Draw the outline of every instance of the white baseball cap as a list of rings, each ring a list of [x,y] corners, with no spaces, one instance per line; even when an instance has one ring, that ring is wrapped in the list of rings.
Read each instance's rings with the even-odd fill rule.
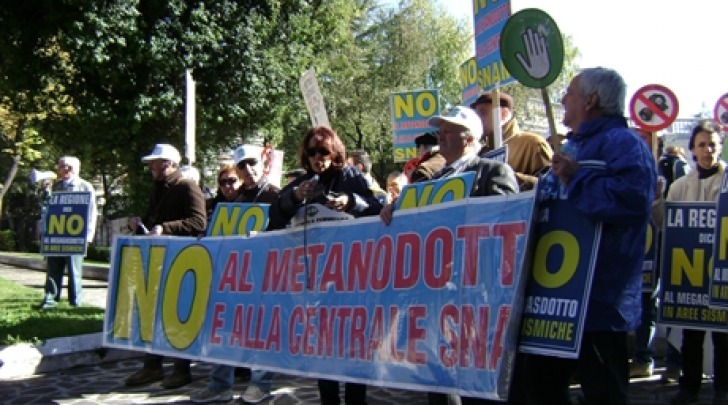
[[[466,128],[476,139],[480,139],[483,131],[482,126],[482,121],[475,111],[465,106],[455,106],[443,115],[431,117],[428,121],[429,125],[439,127],[444,122],[448,122]]]
[[[233,156],[233,161],[236,166],[240,161],[253,159],[257,162],[261,160],[263,148],[259,146],[249,145],[242,145],[235,149]]]
[[[178,150],[173,146],[169,144],[156,144],[154,148],[150,154],[146,156],[142,157],[141,161],[145,163],[149,161],[161,159],[162,160],[167,160],[171,161],[176,164],[179,164],[181,160],[181,156]]]

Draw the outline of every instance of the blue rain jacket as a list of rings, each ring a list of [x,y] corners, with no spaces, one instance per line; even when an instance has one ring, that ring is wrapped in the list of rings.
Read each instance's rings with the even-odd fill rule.
[[[656,188],[656,166],[650,151],[645,143],[627,127],[625,119],[620,116],[603,116],[583,123],[565,146],[581,165],[566,188],[569,201],[589,218],[603,223],[603,230],[598,252],[586,319],[585,331],[628,331],[636,329],[640,322],[641,310],[641,284],[647,225]]]

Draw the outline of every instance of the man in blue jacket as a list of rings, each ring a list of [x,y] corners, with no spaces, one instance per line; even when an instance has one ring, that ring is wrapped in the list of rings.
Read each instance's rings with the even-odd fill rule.
[[[593,221],[602,223],[602,234],[598,249],[579,356],[576,360],[544,356],[529,356],[527,362],[528,402],[534,404],[570,404],[569,381],[577,369],[586,404],[626,404],[628,400],[628,366],[627,333],[639,326],[641,311],[641,275],[646,237],[646,228],[656,188],[656,168],[650,150],[628,127],[624,115],[626,86],[619,73],[607,68],[583,69],[571,82],[562,100],[564,111],[563,123],[573,131],[561,152],[552,158],[552,180],[560,183],[565,190],[565,197],[574,207]]]

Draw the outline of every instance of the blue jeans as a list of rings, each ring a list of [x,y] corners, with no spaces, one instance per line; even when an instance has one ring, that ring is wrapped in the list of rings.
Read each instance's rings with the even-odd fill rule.
[[[635,330],[635,350],[634,361],[642,365],[653,364],[654,351],[653,346],[656,329],[656,319],[657,301],[655,296],[651,293],[642,293],[642,314],[640,326]]]
[[[83,255],[73,255],[71,256],[51,256],[47,257],[47,275],[45,287],[45,300],[59,302],[63,285],[63,277],[66,266],[68,269],[68,300],[71,305],[77,306],[81,304],[82,293]]]
[[[272,385],[272,380],[274,376],[274,373],[269,371],[257,369],[253,369],[251,372],[251,377],[250,381],[251,385],[255,385],[262,391],[266,393],[270,393]]]
[[[235,368],[231,366],[225,365],[217,365],[210,373],[210,381],[208,385],[208,390],[212,392],[219,392],[227,390],[232,389],[234,384],[234,372]]]

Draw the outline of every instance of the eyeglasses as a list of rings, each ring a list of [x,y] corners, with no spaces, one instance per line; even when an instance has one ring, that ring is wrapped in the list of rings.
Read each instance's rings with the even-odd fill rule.
[[[328,156],[332,153],[329,149],[322,147],[311,147],[306,149],[306,152],[309,157],[315,157],[317,153],[321,155],[322,156]]]
[[[237,178],[224,178],[226,179],[221,179],[219,180],[219,184],[222,186],[229,185],[233,185],[239,181],[239,179]]]

